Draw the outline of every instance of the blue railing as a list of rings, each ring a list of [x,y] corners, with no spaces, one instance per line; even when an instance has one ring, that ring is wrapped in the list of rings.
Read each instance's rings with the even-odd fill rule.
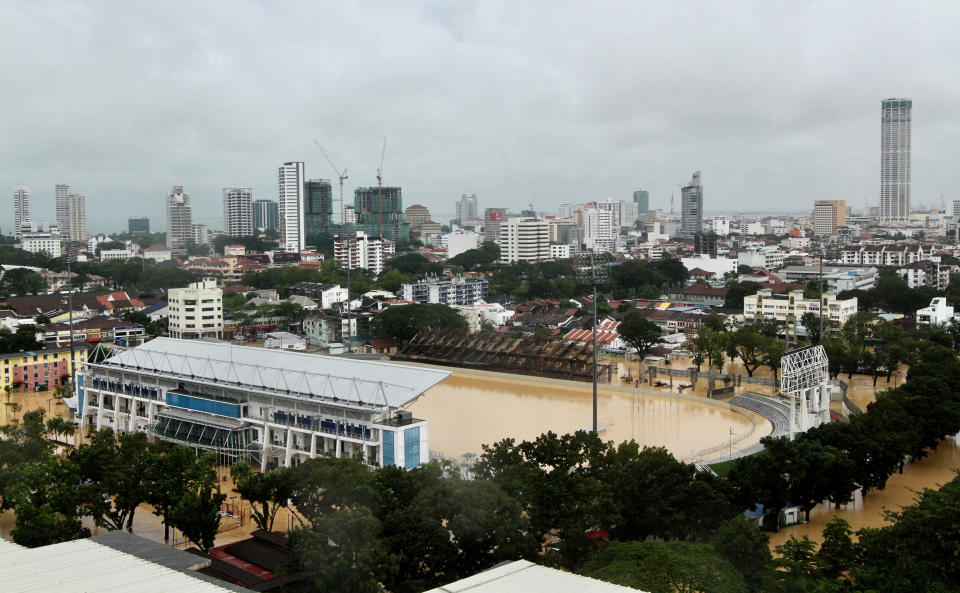
[[[275,423],[314,430],[361,439],[370,439],[372,435],[372,430],[366,426],[330,420],[319,420],[315,417],[300,414],[275,411],[272,416]]]

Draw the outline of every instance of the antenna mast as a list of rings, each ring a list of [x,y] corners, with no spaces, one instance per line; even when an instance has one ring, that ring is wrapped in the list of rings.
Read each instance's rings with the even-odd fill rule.
[[[384,139],[381,156],[379,167],[377,169],[378,193],[378,226],[379,236],[383,239],[382,216],[383,212],[382,193],[382,175],[383,163],[387,138],[385,137]],[[394,240],[398,239],[395,235]]]

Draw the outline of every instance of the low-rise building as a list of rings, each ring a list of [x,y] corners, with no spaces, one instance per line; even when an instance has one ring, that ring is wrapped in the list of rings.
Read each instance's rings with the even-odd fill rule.
[[[301,282],[291,286],[289,289],[289,295],[298,295],[307,297],[311,299],[320,306],[321,309],[329,309],[334,306],[345,301],[349,298],[347,289],[337,284],[306,282]]]
[[[825,291],[840,292],[851,290],[868,290],[875,287],[879,272],[873,267],[863,267],[828,265],[823,265],[822,270]],[[788,266],[779,271],[779,275],[788,283],[806,283],[812,280],[819,280],[821,275],[821,266]]]
[[[450,278],[440,278],[433,276],[427,277],[415,283],[405,283],[401,285],[401,299],[418,303],[427,303],[451,305],[471,305],[486,298],[488,293],[488,280],[484,277],[465,277],[460,275]]]
[[[145,259],[150,259],[158,263],[172,260],[172,251],[164,245],[156,244],[145,249],[143,255]]]
[[[770,319],[783,322],[785,335],[806,336],[806,330],[801,321],[804,314],[809,312],[819,317],[821,310],[819,298],[806,299],[802,290],[796,290],[781,294],[775,294],[769,288],[744,297],[744,318],[748,321],[763,319]],[[840,299],[834,293],[823,293],[823,300],[825,325],[831,330],[836,331],[858,312],[857,298]]]
[[[504,308],[500,303],[485,303],[481,301],[471,305],[461,306],[453,306],[467,321],[470,332],[480,331],[485,323],[495,328],[498,328],[506,324],[514,315],[515,311]]]
[[[573,247],[568,244],[550,244],[550,255],[551,259],[571,259],[573,252]]]
[[[52,390],[65,383],[69,383],[70,369],[70,346],[66,347],[0,354],[0,360],[3,366],[3,373],[0,388],[8,386],[30,390],[48,388]],[[74,361],[78,364],[87,360],[87,349],[85,344],[77,344],[74,348]]]
[[[263,343],[264,348],[286,350],[306,350],[306,341],[304,338],[288,332],[278,331],[267,333]]]
[[[930,306],[916,311],[916,321],[918,325],[923,325],[942,326],[954,321],[955,317],[954,312],[954,307],[948,305],[945,297],[936,297],[931,300]]]

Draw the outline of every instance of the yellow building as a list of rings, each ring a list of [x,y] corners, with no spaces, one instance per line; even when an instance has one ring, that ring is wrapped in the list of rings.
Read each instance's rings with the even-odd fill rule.
[[[2,380],[0,388],[4,388],[9,385],[17,389],[29,390],[45,385],[52,390],[69,381],[70,369],[69,365],[70,357],[70,347],[64,347],[21,352],[0,354],[3,368]],[[87,360],[87,349],[86,344],[76,344],[75,349],[74,360],[79,363]]]

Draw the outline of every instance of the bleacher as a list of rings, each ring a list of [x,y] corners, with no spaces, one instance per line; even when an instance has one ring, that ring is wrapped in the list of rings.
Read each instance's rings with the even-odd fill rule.
[[[743,408],[761,415],[773,425],[773,431],[770,436],[775,437],[787,436],[789,432],[789,423],[790,407],[788,403],[778,398],[754,393],[747,393],[734,397],[728,402],[732,405]]]

